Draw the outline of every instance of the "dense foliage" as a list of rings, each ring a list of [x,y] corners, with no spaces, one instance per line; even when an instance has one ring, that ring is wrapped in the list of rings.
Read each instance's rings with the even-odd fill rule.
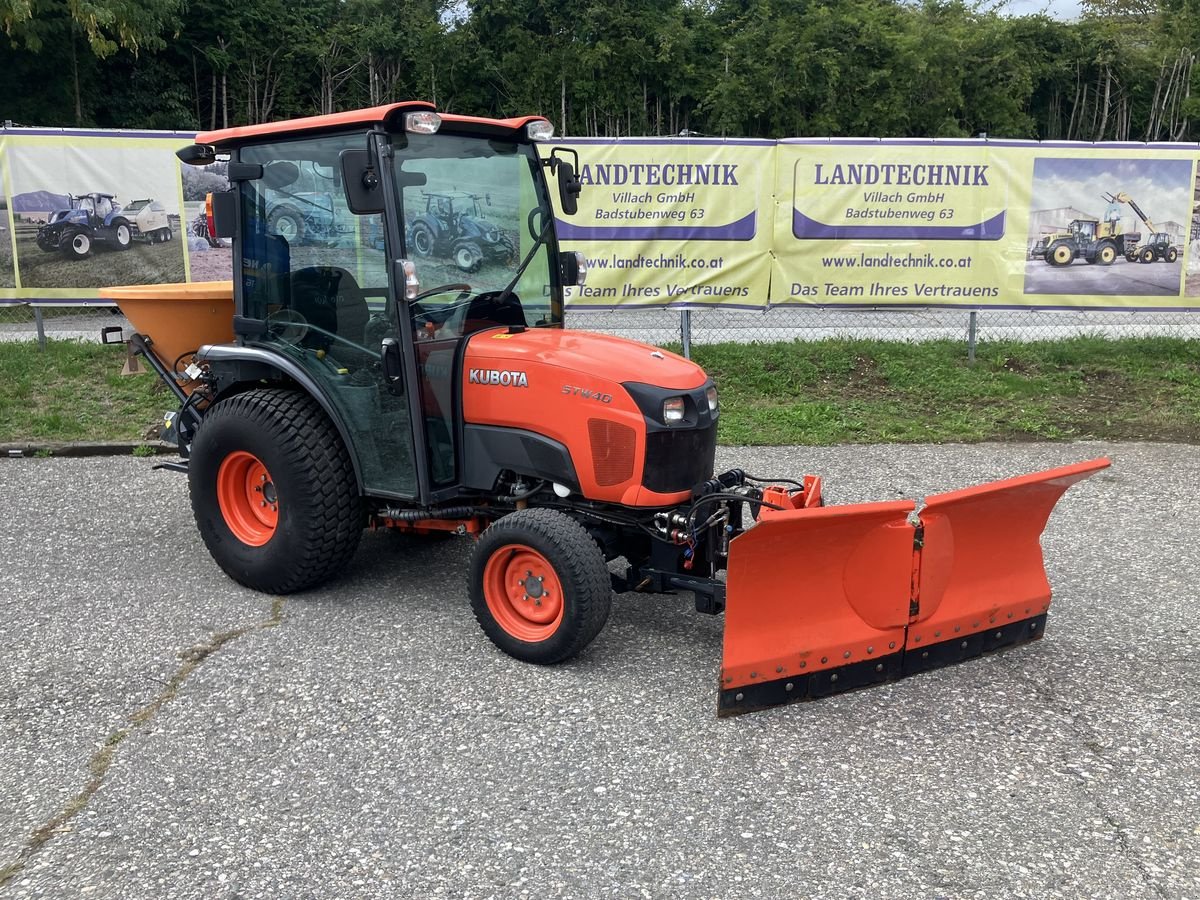
[[[685,129],[711,135],[778,137],[810,135],[951,136],[987,132],[992,136],[1084,139],[1196,140],[1199,98],[1190,97],[1200,0],[1084,0],[1082,18],[1064,23],[1044,15],[1007,17],[992,3],[931,0],[307,0],[301,4],[272,0],[0,0],[0,117],[21,124],[192,130],[345,109],[405,98],[433,99],[444,110],[480,114],[543,113],[566,135],[673,134]]]

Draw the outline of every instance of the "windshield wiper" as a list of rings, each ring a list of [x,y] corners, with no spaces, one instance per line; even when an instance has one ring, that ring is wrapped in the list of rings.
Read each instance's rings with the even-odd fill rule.
[[[545,241],[552,221],[548,215],[546,221],[532,246],[520,265],[511,281],[496,298],[495,302],[498,307],[508,300],[537,251]]]

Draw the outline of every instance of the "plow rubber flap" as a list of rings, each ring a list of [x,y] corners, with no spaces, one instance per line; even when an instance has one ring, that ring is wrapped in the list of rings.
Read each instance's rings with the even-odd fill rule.
[[[1051,600],[1039,539],[1054,506],[1067,488],[1111,464],[1100,459],[930,497],[919,515],[921,532],[913,525],[915,504],[908,501],[776,511],[764,509],[759,522],[731,542],[727,575],[725,625],[718,714],[725,716],[828,695],[932,669],[1041,636]]]
[[[898,677],[909,615],[915,529],[907,520],[916,505],[910,501],[763,512],[759,522],[731,542],[727,575],[724,644],[718,715],[728,715],[821,696]]]
[[[923,547],[918,554],[917,611],[909,628],[903,670],[905,675],[926,670],[1041,637],[1052,595],[1044,567],[1040,538],[1055,504],[1071,485],[1110,465],[1108,459],[1099,459],[929,497],[919,516],[924,529]]]

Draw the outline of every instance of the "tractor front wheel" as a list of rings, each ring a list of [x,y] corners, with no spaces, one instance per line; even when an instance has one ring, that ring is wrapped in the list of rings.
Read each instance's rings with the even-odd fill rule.
[[[1055,267],[1062,267],[1070,265],[1075,257],[1075,253],[1070,244],[1064,243],[1056,243],[1047,251],[1045,256],[1046,262]]]
[[[213,558],[225,573],[243,585],[268,593],[287,594],[317,585],[340,570],[356,550],[366,519],[349,455],[332,423],[312,397],[293,391],[256,389],[219,402],[206,415],[193,442],[189,467],[189,485],[194,515],[202,537]]]
[[[79,260],[87,257],[91,253],[92,243],[90,235],[83,231],[75,231],[64,236],[61,246],[64,253],[68,258]]]
[[[481,268],[483,260],[483,253],[480,247],[475,242],[466,242],[459,245],[454,251],[454,261],[456,266],[464,272],[473,273]]]
[[[1150,247],[1146,247],[1139,253],[1139,261],[1145,264],[1154,263],[1156,256],[1154,249]]]
[[[303,219],[299,212],[289,207],[283,207],[275,210],[270,214],[268,222],[268,231],[282,238],[289,244],[297,244],[301,242],[306,234]]]
[[[551,665],[575,657],[598,635],[607,620],[611,603],[611,579],[600,547],[580,524],[563,513],[547,509],[525,509],[508,514],[489,527],[475,547],[470,566],[470,602],[475,615],[488,638],[502,650],[521,661]]]
[[[1110,243],[1105,243],[1099,249],[1096,254],[1096,261],[1103,266],[1109,266],[1113,264],[1117,256],[1117,251],[1115,246]]]

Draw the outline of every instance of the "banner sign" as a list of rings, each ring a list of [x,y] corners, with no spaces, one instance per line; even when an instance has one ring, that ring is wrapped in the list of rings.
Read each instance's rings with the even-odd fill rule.
[[[764,308],[775,306],[1096,309],[1200,309],[1200,221],[1195,164],[1200,152],[1196,145],[1039,143],[1018,141],[793,139],[775,143],[665,138],[565,142],[579,151],[584,187],[577,216],[559,218],[562,242],[583,252],[590,262],[587,286],[572,293],[572,306],[723,307]],[[669,220],[677,194],[684,193],[688,215],[717,228],[688,230],[688,221]],[[687,191],[675,191],[670,182],[686,179]],[[763,291],[763,263],[770,269]]]
[[[962,141],[788,141],[778,144],[771,306],[940,306],[982,308],[1178,309],[1199,307],[1200,276],[1185,277],[1193,257],[1197,146],[1131,146]]]
[[[194,140],[193,133],[130,132],[18,129],[0,131],[0,182],[3,186],[0,214],[0,300],[69,304],[99,302],[100,287],[230,278],[231,250],[196,230],[206,191],[226,189],[226,179],[179,163],[174,151]]]
[[[569,143],[579,154],[582,187],[577,214],[557,218],[559,240],[566,247],[581,250],[589,262],[586,284],[568,291],[572,307],[613,308],[620,306],[763,308],[768,301],[771,264],[775,141],[678,139],[575,140]]]
[[[576,215],[557,217],[560,243],[583,253],[590,264],[586,284],[567,291],[574,308],[934,307],[1147,310],[1200,309],[1200,191],[1196,171],[1200,145],[946,140],[793,139],[778,141],[683,138],[572,139],[553,143],[578,152],[583,190]],[[173,153],[195,137],[189,133],[0,128],[0,302],[96,303],[101,286],[229,279],[232,253],[227,243],[208,237],[202,218],[205,193],[228,188],[222,163],[201,170],[180,164]]]

